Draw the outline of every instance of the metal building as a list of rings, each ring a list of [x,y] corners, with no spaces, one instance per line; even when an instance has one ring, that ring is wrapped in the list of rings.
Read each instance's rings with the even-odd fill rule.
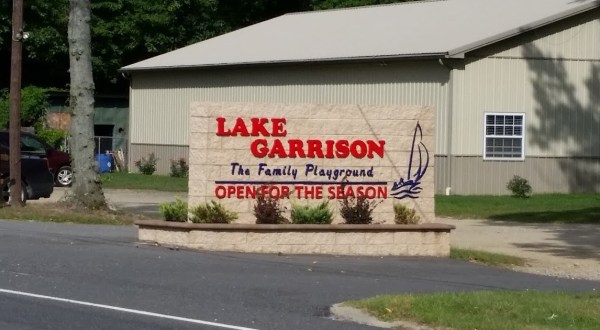
[[[121,69],[131,77],[129,164],[153,151],[159,159],[159,172],[168,173],[170,159],[188,156],[189,109],[191,101],[395,105],[431,105],[436,109],[437,145],[435,182],[437,193],[468,194],[505,194],[507,181],[516,174],[528,179],[535,192],[600,192],[600,0],[447,0],[443,1],[422,1],[389,5],[289,14],[130,65]]]

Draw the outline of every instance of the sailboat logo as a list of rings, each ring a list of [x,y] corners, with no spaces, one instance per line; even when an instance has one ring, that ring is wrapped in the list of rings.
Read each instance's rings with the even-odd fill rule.
[[[399,181],[393,183],[390,195],[397,199],[411,198],[416,199],[422,190],[421,181],[427,170],[429,163],[429,153],[427,148],[422,141],[423,133],[418,121],[414,131],[412,146],[410,154],[407,174],[406,179],[404,177],[400,177]],[[413,170],[413,165],[419,165]]]

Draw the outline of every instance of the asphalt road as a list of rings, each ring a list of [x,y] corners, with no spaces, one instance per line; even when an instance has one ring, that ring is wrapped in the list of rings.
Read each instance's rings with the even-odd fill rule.
[[[287,256],[202,252],[170,249],[165,247],[141,245],[136,242],[136,229],[132,227],[92,226],[10,221],[0,221],[0,329],[327,329],[370,329],[365,326],[332,320],[328,311],[332,304],[351,299],[386,293],[508,289],[571,290],[600,290],[600,282],[559,279],[497,269],[451,260],[431,258],[382,258],[315,256]]]

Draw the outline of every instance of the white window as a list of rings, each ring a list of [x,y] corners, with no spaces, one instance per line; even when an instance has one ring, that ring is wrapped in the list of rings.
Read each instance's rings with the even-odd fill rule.
[[[524,137],[525,115],[521,113],[485,113],[484,124],[484,159],[489,160],[524,160]]]

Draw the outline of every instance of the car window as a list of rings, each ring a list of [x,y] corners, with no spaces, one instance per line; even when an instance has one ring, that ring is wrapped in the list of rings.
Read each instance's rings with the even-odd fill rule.
[[[0,146],[8,147],[9,139],[9,135],[10,134],[2,132],[4,133],[0,133]]]
[[[46,153],[46,148],[44,144],[40,141],[33,137],[28,135],[22,135],[21,138],[21,147],[22,151],[29,152],[42,153]]]

